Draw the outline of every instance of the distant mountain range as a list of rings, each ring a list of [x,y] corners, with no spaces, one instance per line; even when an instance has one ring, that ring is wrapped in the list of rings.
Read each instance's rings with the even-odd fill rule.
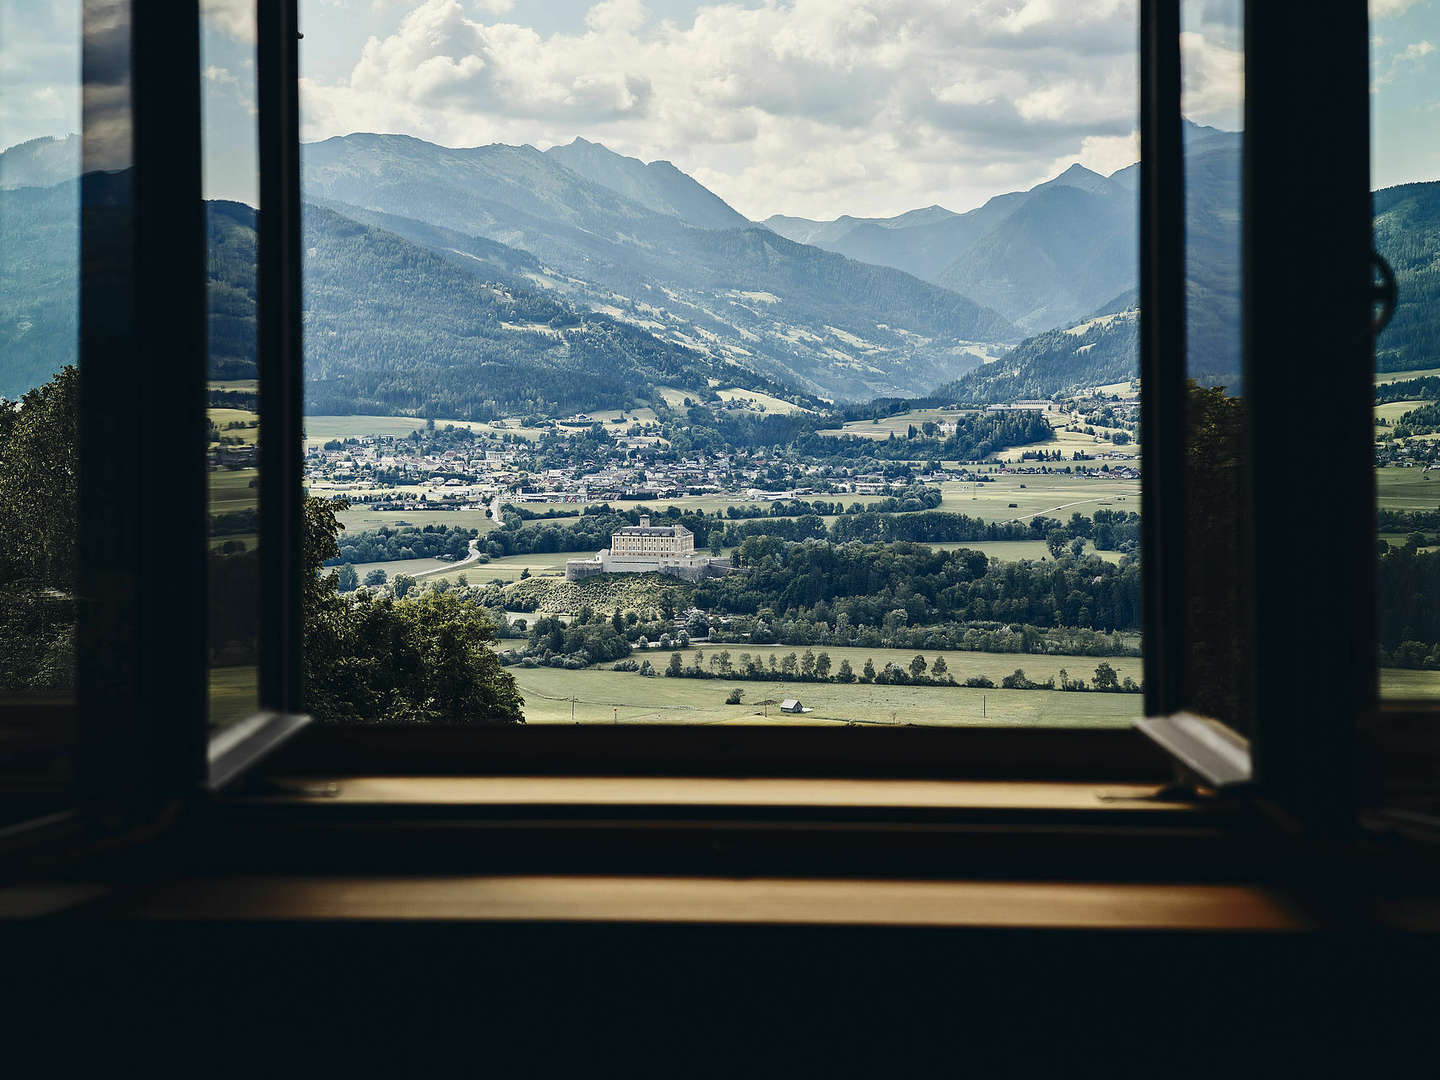
[[[1077,165],[1031,190],[1002,194],[964,215],[934,205],[891,218],[823,221],[774,217],[757,226],[669,162],[643,163],[582,139],[542,152],[531,147],[442,148],[409,137],[359,134],[305,146],[308,404],[310,410],[485,414],[500,411],[627,407],[653,396],[656,387],[745,386],[802,401],[943,393],[965,400],[1003,401],[1119,381],[1137,370],[1137,165],[1103,176]],[[74,356],[75,217],[77,138],[26,142],[0,155],[0,216],[7,230],[0,254],[0,394],[15,395]],[[1186,124],[1190,375],[1238,388],[1240,365],[1240,135]],[[1376,239],[1400,280],[1400,309],[1379,344],[1379,364],[1392,370],[1440,365],[1436,304],[1440,299],[1440,184],[1417,184],[1376,193]],[[211,205],[212,356],[217,375],[253,372],[253,214],[236,204]]]
[[[631,322],[664,340],[742,365],[806,393],[853,399],[884,393],[917,393],[963,372],[1024,336],[1005,319],[962,296],[889,267],[861,263],[787,239],[747,221],[697,183],[664,163],[644,164],[583,141],[546,151],[501,145],[454,150],[402,136],[355,135],[306,146],[302,154],[306,196],[345,215],[385,214],[385,226],[427,247],[437,245],[427,230],[447,230],[447,236],[486,239],[529,254],[541,264],[532,281],[562,299]]]

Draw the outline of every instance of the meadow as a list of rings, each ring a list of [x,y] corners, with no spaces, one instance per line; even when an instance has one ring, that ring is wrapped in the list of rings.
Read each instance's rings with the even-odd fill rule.
[[[594,669],[577,671],[549,668],[511,668],[524,699],[527,723],[571,723],[572,710],[575,723],[811,725],[1125,727],[1141,715],[1141,695],[992,690],[774,681],[752,682],[642,677],[637,674]],[[759,704],[794,697],[814,711],[803,715],[780,714],[777,707]],[[724,705],[724,699],[732,689],[742,689],[746,705]],[[1002,663],[1040,659],[1035,657],[990,656],[997,671]],[[1072,668],[1072,674],[1093,672],[1095,662],[1086,658],[1089,668]]]

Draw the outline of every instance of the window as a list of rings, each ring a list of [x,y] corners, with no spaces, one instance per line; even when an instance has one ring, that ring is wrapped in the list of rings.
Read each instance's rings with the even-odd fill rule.
[[[307,144],[300,150],[298,44],[290,5],[261,7],[254,35],[259,185],[229,189],[217,166],[252,140],[221,138],[220,95],[244,67],[246,30],[218,6],[203,25],[111,2],[87,9],[81,227],[77,693],[86,788],[128,805],[181,797],[207,775],[206,701],[227,669],[246,669],[243,709],[289,733],[305,704],[323,720],[371,722],[391,764],[426,746],[469,747],[494,768],[605,744],[670,768],[702,758],[852,768],[861,744],[816,722],[898,729],[863,737],[867,769],[984,770],[957,748],[1000,744],[991,730],[912,732],[918,726],[1115,726],[1064,740],[1072,769],[1126,744],[1143,666],[1148,711],[1200,708],[1257,735],[1257,777],[1286,804],[1317,811],[1344,773],[1348,727],[1373,701],[1374,582],[1333,568],[1372,564],[1376,536],[1368,515],[1336,515],[1324,545],[1295,545],[1291,530],[1328,492],[1370,500],[1375,477],[1366,267],[1371,218],[1362,167],[1367,96],[1353,56],[1366,39],[1363,10],[1301,32],[1277,15],[1246,8],[1242,211],[1205,209],[1207,157],[1185,143],[1183,66],[1235,74],[1240,12],[1182,25],[1177,4],[1141,4],[1141,167],[1133,171],[1133,127],[1077,152],[1107,169],[1056,169],[1062,182],[1009,187],[987,172],[984,191],[1007,193],[961,267],[925,264],[910,229],[966,230],[977,218],[934,209],[896,221],[915,199],[891,177],[845,191],[795,172],[752,193],[828,192],[815,226],[835,225],[851,194],[876,221],[841,237],[709,197],[737,140],[694,175],[529,128],[569,123],[549,98],[486,113],[498,143],[473,149],[338,128],[399,125],[382,107],[450,109],[465,94],[495,91],[503,65],[464,60],[505,40],[688,41],[681,25],[593,21],[500,32],[497,19],[429,5],[399,13],[355,65],[354,24],[307,44]],[[258,423],[258,635],[215,628],[252,619],[244,589],[211,591],[214,568],[253,550],[212,553],[220,487],[206,466],[209,409],[235,407]],[[1068,249],[1084,286],[1038,307],[1001,263],[1021,242],[974,247],[1026,208],[1057,205],[1091,233]],[[1186,374],[1213,376],[1249,476],[1211,469],[1243,510],[1191,537],[1200,488],[1187,473]],[[1336,73],[1314,92],[1333,124],[1333,167],[1297,192],[1284,181],[1314,126],[1296,119],[1295,34]],[[1090,25],[1096,108],[1135,99],[1134,11]],[[741,105],[789,123],[807,107],[855,132],[862,117],[823,111],[860,68],[827,72],[824,52],[777,98]],[[573,77],[571,88],[623,130],[630,101],[670,107],[657,82]],[[208,313],[244,317],[253,301],[257,401],[228,401],[238,369]],[[972,71],[930,93],[935,133],[989,116]],[[243,259],[219,259],[215,195],[257,198],[263,215],[231,214]],[[408,39],[451,50],[421,66],[445,85],[391,79]],[[1329,469],[1293,467],[1318,412],[1328,415]],[[1208,655],[1197,599],[1231,613],[1234,634]],[[1237,697],[1203,697],[1230,660],[1249,667]],[[1064,505],[1058,485],[1084,491],[1092,512],[1035,528]],[[447,731],[455,720],[509,721],[525,715],[533,730]],[[700,18],[787,19],[793,8],[705,10]],[[334,728],[306,736],[318,753],[367,741]],[[1225,550],[1222,580],[1200,573],[1197,544]],[[625,575],[606,559],[660,563],[677,574]],[[1089,374],[1077,384],[1043,382],[1055,358]],[[1210,199],[1235,190],[1233,138]],[[1123,274],[1139,199],[1141,271]],[[1200,324],[1199,289],[1222,294],[1214,325]],[[1207,265],[1202,210],[1226,228]],[[581,697],[570,677],[636,690]],[[1018,646],[1015,674],[975,666]],[[1025,768],[1058,742],[1032,730]],[[423,561],[381,582],[369,564]],[[996,545],[1029,544],[1033,559],[997,559]],[[452,378],[481,349],[483,381]],[[1023,109],[1058,108],[1040,81]],[[1123,377],[1139,340],[1141,387]],[[930,716],[915,707],[922,694],[948,695]],[[213,115],[206,157],[201,72]],[[491,621],[511,636],[477,649]],[[959,378],[941,395],[930,380],[943,369]],[[839,315],[817,299],[848,288]],[[1145,485],[1132,475],[1138,425]],[[315,498],[301,501],[302,452]],[[1037,224],[1025,244],[1053,241]]]
[[[1128,726],[1142,710],[1138,320],[1137,7],[1077,8],[1022,28],[985,4],[922,5],[862,30],[813,4],[749,10],[698,0],[662,13],[418,6],[357,13],[305,2],[304,93],[306,476],[310,496],[344,528],[323,560],[334,587],[318,590],[310,705],[324,721],[861,726]],[[477,615],[494,625],[500,672],[471,668],[438,627]],[[1238,87],[1221,87],[1233,156],[1238,171]],[[441,693],[425,677],[440,667],[468,674]],[[1238,370],[1238,294],[1233,299],[1230,371]],[[481,682],[514,685],[513,695],[478,693]]]
[[[1433,699],[1440,694],[1440,624],[1436,623],[1439,560],[1434,547],[1440,521],[1440,497],[1430,490],[1436,482],[1436,369],[1440,367],[1440,320],[1434,304],[1437,285],[1434,252],[1440,229],[1440,189],[1430,141],[1413,137],[1415,131],[1424,128],[1422,97],[1434,80],[1436,63],[1431,54],[1437,26],[1433,12],[1415,9],[1377,17],[1371,44],[1373,119],[1371,169],[1374,189],[1374,240],[1376,252],[1392,272],[1395,292],[1393,312],[1376,338],[1375,413],[1375,471],[1379,537],[1378,568],[1380,691],[1389,700]]]

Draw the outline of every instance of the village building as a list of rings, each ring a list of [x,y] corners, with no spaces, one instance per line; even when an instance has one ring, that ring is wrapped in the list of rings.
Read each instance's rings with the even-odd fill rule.
[[[691,581],[728,572],[732,566],[729,558],[695,554],[694,533],[680,524],[652,525],[649,516],[641,516],[639,525],[623,527],[613,532],[611,547],[601,550],[592,558],[566,561],[566,579],[572,581],[604,573],[639,573],[660,572]]]

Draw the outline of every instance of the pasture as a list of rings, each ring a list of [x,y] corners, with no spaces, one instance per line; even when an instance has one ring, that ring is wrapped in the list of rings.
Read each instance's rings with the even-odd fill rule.
[[[1380,696],[1384,699],[1396,701],[1433,699],[1440,698],[1440,671],[1385,668],[1380,668]]]
[[[1098,508],[1140,512],[1140,481],[1105,477],[1092,478],[1053,472],[1048,474],[995,474],[994,482],[980,483],[946,482],[941,485],[943,498],[940,509],[990,521],[1026,520],[1039,515],[1067,520],[1074,511],[1089,516]]]
[[[803,683],[778,680],[753,682],[642,677],[637,674],[594,669],[511,668],[525,701],[524,713],[528,723],[571,723],[573,697],[576,723],[803,725],[1125,727],[1141,715],[1141,695],[967,689],[963,688]],[[795,696],[814,711],[803,715],[788,715],[757,703],[766,700],[778,701]],[[722,703],[732,689],[742,689],[746,704],[731,707]],[[1029,657],[992,657],[997,670],[1001,661],[1036,659]],[[1092,673],[1094,662],[1079,672]],[[668,654],[654,654],[668,662]]]
[[[1403,467],[1387,466],[1376,470],[1377,496],[1377,505],[1379,509],[1402,510],[1434,510],[1440,506],[1440,470],[1429,470],[1417,467]]]

